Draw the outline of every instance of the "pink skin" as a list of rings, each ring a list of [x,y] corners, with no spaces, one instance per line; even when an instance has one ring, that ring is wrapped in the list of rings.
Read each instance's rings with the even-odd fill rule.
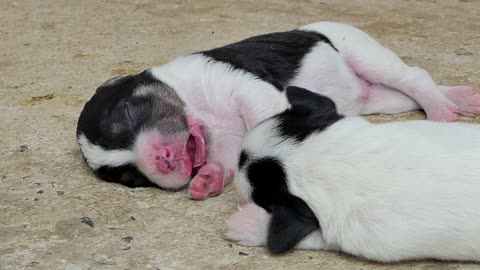
[[[188,183],[192,170],[192,162],[185,148],[187,138],[187,134],[179,134],[173,138],[164,136],[155,131],[153,131],[145,136],[145,141],[138,144],[137,149],[139,160],[137,164],[144,174],[145,174],[153,181],[162,186],[168,188],[178,188]]]
[[[265,246],[268,232],[268,228],[270,220],[270,215],[262,208],[253,203],[249,203],[242,206],[227,219],[227,228],[226,239],[235,242],[240,245],[245,246]]]
[[[362,96],[361,96],[364,101],[368,100],[368,99],[370,95],[369,91],[370,87],[371,89],[372,83],[370,83],[370,82],[360,78],[358,78],[358,80],[362,89]]]
[[[206,162],[207,158],[207,147],[205,139],[205,135],[204,132],[206,128],[203,122],[190,116],[187,116],[187,123],[189,128],[189,132],[191,136],[193,136],[195,144],[195,156],[193,166],[194,168],[203,166]]]
[[[471,95],[471,91],[462,86],[449,88],[450,95],[448,96],[437,90],[442,89],[433,80],[428,72],[418,67],[410,67],[406,65],[395,54],[387,54],[382,62],[377,61],[378,55],[372,54],[353,54],[346,60],[355,73],[364,80],[373,84],[381,84],[393,89],[397,89],[415,100],[424,110],[429,120],[443,122],[451,122],[456,120],[462,111],[466,114],[472,114],[471,107],[472,105],[468,104],[466,110],[459,107],[467,100],[475,99],[470,102],[475,105],[479,97],[476,93],[473,98],[467,96]]]
[[[189,196],[194,200],[203,200],[209,197],[219,195],[222,191],[223,187],[232,181],[234,176],[234,166],[237,148],[239,148],[241,138],[237,136],[221,135],[213,145],[208,145],[206,139],[206,133],[207,127],[204,122],[191,116],[187,116],[188,133],[180,133],[173,136],[164,136],[160,132],[154,131],[147,133],[144,139],[141,139],[137,147],[139,158],[138,166],[147,176],[162,187],[171,188],[180,188],[190,182],[189,191]],[[198,169],[198,173],[192,178],[192,173],[194,169]],[[207,154],[207,146],[210,150]]]
[[[148,132],[137,146],[137,150],[139,157],[138,165],[142,172],[154,182],[163,187],[170,188],[179,188],[187,184],[191,179],[192,172],[194,168],[200,167],[206,164],[207,154],[203,122],[190,118],[187,120],[189,128],[189,133],[180,133],[173,136],[166,136],[155,130]]]
[[[203,200],[211,196],[215,196],[221,193],[224,185],[224,181],[223,180],[225,172],[224,166],[219,162],[215,162],[206,165],[201,168],[195,176],[190,183],[189,190],[189,195],[191,199],[196,200]]]
[[[232,181],[234,177],[234,173],[233,169],[229,169],[225,170],[224,166],[219,162],[214,162],[206,165],[201,168],[195,176],[190,183],[189,190],[189,195],[191,199],[196,200],[204,200],[210,197],[219,195],[222,191],[224,186],[228,185]]]
[[[219,195],[222,191],[224,186],[233,180],[234,173],[232,168],[225,169],[224,163],[218,161],[214,162],[207,162],[207,156],[206,145],[204,137],[204,131],[207,127],[201,121],[190,116],[187,116],[187,121],[189,125],[189,130],[192,135],[197,138],[196,143],[196,156],[195,160],[200,161],[193,164],[193,168],[200,167],[199,172],[195,175],[190,183],[188,194],[192,200],[204,200],[210,197]],[[199,157],[197,160],[197,153]]]
[[[476,93],[475,88],[468,86],[456,86],[452,87],[444,86],[440,86],[441,90],[448,99],[454,103],[455,103],[458,108],[459,113],[465,116],[472,117],[480,113],[480,95]]]

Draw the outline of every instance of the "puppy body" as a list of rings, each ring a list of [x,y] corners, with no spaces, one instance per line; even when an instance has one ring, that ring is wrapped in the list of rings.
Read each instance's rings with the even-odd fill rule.
[[[450,87],[437,85],[425,70],[407,65],[395,54],[358,29],[347,25],[330,22],[321,22],[304,26],[294,30],[267,34],[253,37],[225,46],[180,57],[164,65],[146,70],[139,74],[112,79],[101,85],[85,106],[78,121],[77,135],[82,153],[89,167],[102,179],[123,184],[131,187],[158,186],[169,189],[178,189],[190,184],[189,194],[192,199],[202,199],[219,194],[224,186],[231,181],[241,141],[246,131],[265,119],[286,109],[287,101],[282,93],[287,86],[292,85],[308,88],[317,93],[330,97],[337,105],[340,112],[345,115],[354,115],[376,113],[394,113],[423,108],[431,121],[454,121],[459,113],[470,116],[480,113],[480,96],[469,86]]]
[[[480,261],[480,146],[480,126],[463,123],[441,123],[418,121],[373,124],[360,117],[348,117],[337,120],[323,130],[316,131],[302,140],[297,140],[278,131],[284,120],[281,116],[266,121],[250,132],[244,141],[243,150],[248,157],[240,169],[234,182],[237,192],[244,201],[254,201],[272,214],[267,214],[262,208],[250,206],[240,215],[235,213],[229,221],[229,238],[252,245],[267,245],[274,251],[291,240],[292,232],[304,230],[309,222],[300,223],[280,235],[272,231],[273,222],[278,222],[276,209],[289,203],[277,201],[275,197],[302,199],[318,220],[318,226],[310,226],[307,231],[311,234],[301,241],[297,240],[294,244],[299,248],[311,248],[341,251],[373,260],[387,262],[412,259],[431,258],[446,260]],[[254,176],[260,173],[258,162],[272,156],[284,171],[286,186],[283,190],[273,186],[271,194],[262,193],[262,184]],[[304,215],[305,207],[287,206],[299,220],[312,219]],[[278,179],[263,179],[273,185],[280,185]],[[280,220],[284,227],[290,227],[291,220]],[[249,230],[250,234],[242,236],[241,230]],[[277,175],[271,170],[267,175]],[[280,251],[289,249],[283,246]],[[296,110],[296,104],[290,110]]]

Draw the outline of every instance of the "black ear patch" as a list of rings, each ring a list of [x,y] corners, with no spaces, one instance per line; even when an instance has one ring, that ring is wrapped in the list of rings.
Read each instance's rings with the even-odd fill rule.
[[[252,161],[247,165],[247,178],[252,187],[252,198],[254,202],[272,214],[272,218],[269,228],[267,243],[268,249],[273,253],[282,253],[288,251],[309,234],[313,231],[320,228],[318,220],[313,212],[303,200],[289,192],[287,184],[287,176],[283,165],[279,159],[274,157],[265,157],[260,159]]]
[[[303,239],[309,234],[320,227],[318,220],[313,212],[303,200],[293,195],[289,194],[284,200],[285,204],[281,205],[275,205],[272,210],[272,217],[269,228],[267,242],[267,246],[271,253],[277,254],[286,252],[293,248]]]
[[[325,96],[315,93],[304,88],[293,86],[289,86],[286,90],[286,95],[289,102],[292,106],[302,106],[322,114],[328,113],[329,114],[337,112],[336,106],[334,102],[329,98]]]
[[[339,120],[343,118],[343,116],[338,114],[335,103],[329,98],[312,92],[303,88],[291,86],[286,89],[286,94],[292,108],[275,116],[279,123],[277,128],[281,136],[288,138],[293,138],[298,142],[300,142],[313,133],[322,131]]]

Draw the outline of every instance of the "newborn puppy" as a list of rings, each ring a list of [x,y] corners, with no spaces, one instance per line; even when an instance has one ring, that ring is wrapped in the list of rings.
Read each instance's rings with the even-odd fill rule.
[[[189,193],[192,199],[202,199],[219,194],[224,186],[232,179],[240,144],[245,132],[258,123],[275,114],[285,110],[287,103],[282,92],[284,88],[290,85],[300,86],[329,97],[336,103],[340,112],[346,115],[378,113],[394,113],[423,108],[426,112],[428,119],[436,121],[454,121],[459,113],[470,116],[480,113],[480,96],[469,86],[450,87],[437,86],[426,71],[417,67],[409,67],[391,51],[383,47],[365,33],[351,26],[329,22],[321,22],[308,25],[295,30],[256,36],[239,42],[214,49],[180,57],[162,66],[151,68],[139,74],[110,79],[98,88],[93,96],[86,104],[79,118],[77,129],[77,135],[82,154],[88,165],[96,175],[105,180],[120,183],[130,187],[157,186],[169,189],[179,189],[190,183]]]
[[[360,117],[349,117],[338,114],[334,104],[330,99],[299,88],[290,87],[285,91],[292,107],[261,123],[246,135],[239,160],[237,173],[233,184],[242,201],[250,202],[227,219],[227,238],[243,245],[254,246],[266,245],[272,253],[282,253],[294,248],[335,250],[377,261],[387,262],[428,258],[448,260],[480,261],[480,126],[466,123],[439,123],[427,121],[396,122],[381,124],[373,124]]]

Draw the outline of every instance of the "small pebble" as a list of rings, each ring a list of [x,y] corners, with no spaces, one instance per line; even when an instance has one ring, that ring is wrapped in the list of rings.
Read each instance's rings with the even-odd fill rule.
[[[130,216],[130,219],[133,220],[137,220],[134,216]]]
[[[125,247],[127,248],[122,248],[122,250],[130,250],[132,248],[130,247]]]
[[[133,237],[129,236],[121,238],[121,240],[127,243],[130,243],[133,239]]]
[[[83,223],[93,228],[94,226],[94,222],[88,217],[82,217],[81,219],[81,223]]]
[[[24,152],[28,150],[29,149],[27,145],[21,145],[19,150],[20,152]]]
[[[242,252],[240,250],[239,255],[242,256],[247,256],[250,254]]]
[[[56,192],[58,196],[60,196],[64,195],[64,191],[58,190]]]
[[[45,192],[43,190],[39,190],[35,193],[42,194]]]

